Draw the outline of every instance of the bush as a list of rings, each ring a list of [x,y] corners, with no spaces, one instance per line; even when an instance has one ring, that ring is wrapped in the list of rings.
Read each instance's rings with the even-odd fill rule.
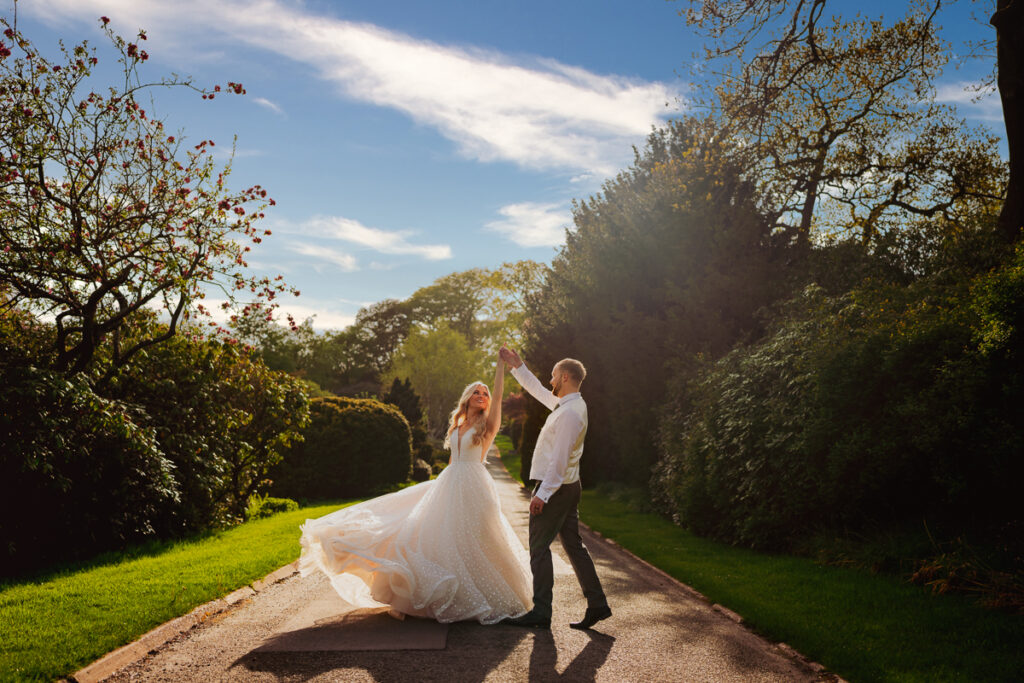
[[[134,356],[133,363],[105,383],[83,372],[69,376],[44,367],[51,360],[38,342],[51,326],[16,308],[0,309],[0,474],[0,534],[5,571],[19,572],[56,561],[80,559],[153,537],[172,537],[242,520],[249,497],[267,488],[266,472],[308,417],[308,402],[298,383],[226,343],[177,337]],[[147,335],[157,323],[154,314],[133,318],[133,330]]]
[[[434,462],[437,458],[437,450],[428,442],[422,442],[415,450],[415,458],[430,463]]]
[[[666,510],[695,532],[750,547],[790,549],[803,537],[823,529],[855,532],[923,521],[949,538],[961,533],[995,542],[1022,519],[1018,491],[1024,476],[1024,437],[1019,412],[1024,393],[1024,359],[1020,353],[1024,323],[1024,248],[1010,264],[974,278],[948,280],[941,273],[904,287],[868,286],[836,298],[813,288],[779,312],[775,329],[760,343],[739,349],[695,372],[680,372],[661,422],[662,457],[652,484]]]
[[[153,429],[142,426],[143,414],[95,394],[86,376],[76,375],[67,380],[61,374],[32,367],[12,367],[0,364],[0,494],[1,574],[16,574],[57,561],[79,559],[155,536],[161,511],[177,502],[178,494],[172,466],[159,449]]]
[[[429,463],[421,459],[416,459],[413,465],[412,477],[414,481],[421,482],[430,479],[432,472],[432,468]]]
[[[408,423],[396,407],[371,399],[330,397],[314,399],[311,403],[311,421],[303,432],[304,440],[288,449],[281,463],[274,468],[269,475],[273,482],[271,489],[273,495],[305,500],[319,500],[363,496],[408,480],[412,467],[411,435]]]
[[[265,492],[268,486],[267,473],[308,420],[308,400],[300,382],[284,373],[270,371],[259,358],[232,345],[212,340],[191,340],[178,336],[144,353],[112,382],[108,392],[121,401],[144,407],[147,425],[154,429],[162,451],[174,466],[174,475],[181,495],[176,505],[166,508],[163,523],[166,535],[177,535],[242,521],[250,496]]]
[[[283,512],[298,510],[299,505],[296,501],[286,498],[276,498],[264,495],[256,495],[250,496],[245,514],[246,521],[265,518]]]

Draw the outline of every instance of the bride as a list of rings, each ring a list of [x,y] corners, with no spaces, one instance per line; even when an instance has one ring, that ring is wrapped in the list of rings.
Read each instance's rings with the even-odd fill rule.
[[[481,381],[467,386],[450,418],[445,445],[451,452],[449,466],[435,479],[348,507],[302,524],[300,571],[304,576],[320,568],[344,601],[361,606],[390,606],[392,612],[436,619],[441,622],[474,620],[487,625],[528,612],[532,602],[532,579],[528,555],[501,511],[495,485],[483,463],[499,426],[505,364],[499,359],[496,366],[493,397]]]

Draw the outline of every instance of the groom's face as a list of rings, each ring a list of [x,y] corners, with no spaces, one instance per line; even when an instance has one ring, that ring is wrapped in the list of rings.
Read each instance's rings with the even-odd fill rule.
[[[553,392],[557,396],[561,396],[561,391],[563,384],[563,374],[557,364],[553,368],[550,382]]]

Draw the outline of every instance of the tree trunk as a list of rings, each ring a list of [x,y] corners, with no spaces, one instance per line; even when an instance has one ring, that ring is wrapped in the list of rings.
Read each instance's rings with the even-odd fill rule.
[[[1002,103],[1009,154],[1009,164],[1010,170],[1005,199],[999,218],[999,231],[1009,243],[1019,239],[1024,221],[1024,0],[997,0],[997,9],[990,22],[996,28],[997,44],[997,83]]]

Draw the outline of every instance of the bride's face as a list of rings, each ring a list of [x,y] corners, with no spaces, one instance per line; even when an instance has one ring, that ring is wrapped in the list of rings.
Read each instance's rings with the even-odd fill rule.
[[[487,411],[490,404],[490,395],[488,389],[482,385],[477,385],[474,389],[469,399],[468,405],[470,409],[475,410],[477,409]]]

